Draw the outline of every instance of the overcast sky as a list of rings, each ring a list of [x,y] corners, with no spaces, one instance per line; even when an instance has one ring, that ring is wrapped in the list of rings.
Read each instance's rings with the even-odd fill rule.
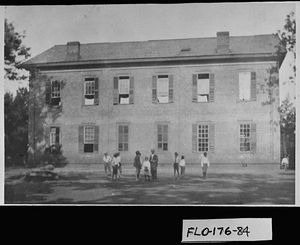
[[[229,31],[231,36],[268,34],[275,33],[284,26],[286,15],[295,10],[295,2],[283,2],[281,3],[222,3],[211,4],[205,3],[181,4],[172,4],[164,5],[160,4],[134,5],[100,5],[78,6],[10,6],[5,8],[4,13],[9,22],[14,22],[15,29],[20,32],[26,29],[26,37],[23,42],[27,47],[31,47],[31,53],[33,57],[57,44],[65,44],[69,41],[78,41],[82,43],[113,42],[184,38],[209,37],[214,37],[218,31]]]

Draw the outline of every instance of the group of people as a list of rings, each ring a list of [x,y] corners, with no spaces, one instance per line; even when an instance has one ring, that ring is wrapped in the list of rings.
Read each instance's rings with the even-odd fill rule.
[[[158,157],[154,149],[151,149],[151,153],[149,157],[147,156],[142,160],[140,151],[136,151],[136,155],[134,158],[133,165],[135,168],[135,180],[139,181],[143,172],[146,181],[157,181],[157,175]],[[114,180],[122,177],[121,157],[119,152],[113,154],[113,158],[110,157],[106,151],[103,158],[105,172],[107,176],[111,176],[111,179]],[[182,154],[180,159],[177,151],[173,154],[175,155],[173,163],[174,175],[173,179],[182,178],[185,176],[185,156]],[[210,164],[206,152],[204,152],[203,156],[200,157],[200,161],[203,173],[203,178],[206,179],[207,170]],[[180,167],[180,173],[178,172]],[[112,174],[111,171],[111,166],[112,168]]]

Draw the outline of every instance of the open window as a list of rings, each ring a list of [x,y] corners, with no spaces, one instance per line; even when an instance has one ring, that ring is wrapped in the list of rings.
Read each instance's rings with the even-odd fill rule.
[[[114,77],[114,82],[113,87],[114,85],[113,96],[113,101],[114,105],[121,104],[133,104],[134,100],[134,77],[132,76],[120,76],[118,77]]]
[[[210,102],[214,101],[214,88],[215,84],[214,79],[214,74],[212,73],[202,73],[198,74],[193,74],[192,85],[192,101],[195,102]]]
[[[98,105],[99,103],[99,91],[98,89],[99,85],[98,78],[85,78],[84,83],[84,105]]]
[[[156,76],[152,76],[152,102],[155,103],[173,103],[174,99],[173,77],[173,76],[174,75],[154,75]]]

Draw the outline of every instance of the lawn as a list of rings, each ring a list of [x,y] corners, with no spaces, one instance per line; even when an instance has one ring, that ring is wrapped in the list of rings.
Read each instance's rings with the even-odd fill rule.
[[[236,164],[225,164],[227,165],[215,164],[209,168],[207,179],[203,179],[201,171],[199,166],[194,164],[186,166],[186,177],[182,179],[173,179],[173,171],[171,165],[160,166],[158,169],[158,182],[146,182],[143,180],[136,182],[134,176],[134,170],[131,164],[123,167],[123,177],[116,181],[112,181],[106,177],[103,170],[103,166],[95,165],[59,168],[54,170],[60,175],[59,180],[49,181],[25,181],[23,170],[6,169],[5,194],[5,203],[10,204],[128,204],[180,204],[185,205],[194,204],[207,205],[211,204],[224,205],[262,205],[285,204],[289,205],[295,203],[295,171],[291,170],[287,171],[279,170],[278,166],[269,164],[250,164],[246,167]]]

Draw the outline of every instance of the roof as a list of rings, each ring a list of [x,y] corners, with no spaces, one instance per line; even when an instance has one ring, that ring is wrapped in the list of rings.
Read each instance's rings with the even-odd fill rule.
[[[155,58],[168,58],[216,56],[221,55],[216,52],[217,44],[217,37],[212,37],[210,38],[192,38],[184,39],[158,40],[106,43],[94,43],[80,44],[80,58],[75,62],[125,60]],[[240,36],[230,36],[229,47],[230,51],[230,55],[257,54],[275,54],[277,50],[276,46],[279,42],[279,37],[275,34],[270,34],[268,35]],[[24,65],[32,65],[54,63],[65,63],[69,62],[66,57],[67,51],[67,45],[56,45],[51,48],[25,62]]]

